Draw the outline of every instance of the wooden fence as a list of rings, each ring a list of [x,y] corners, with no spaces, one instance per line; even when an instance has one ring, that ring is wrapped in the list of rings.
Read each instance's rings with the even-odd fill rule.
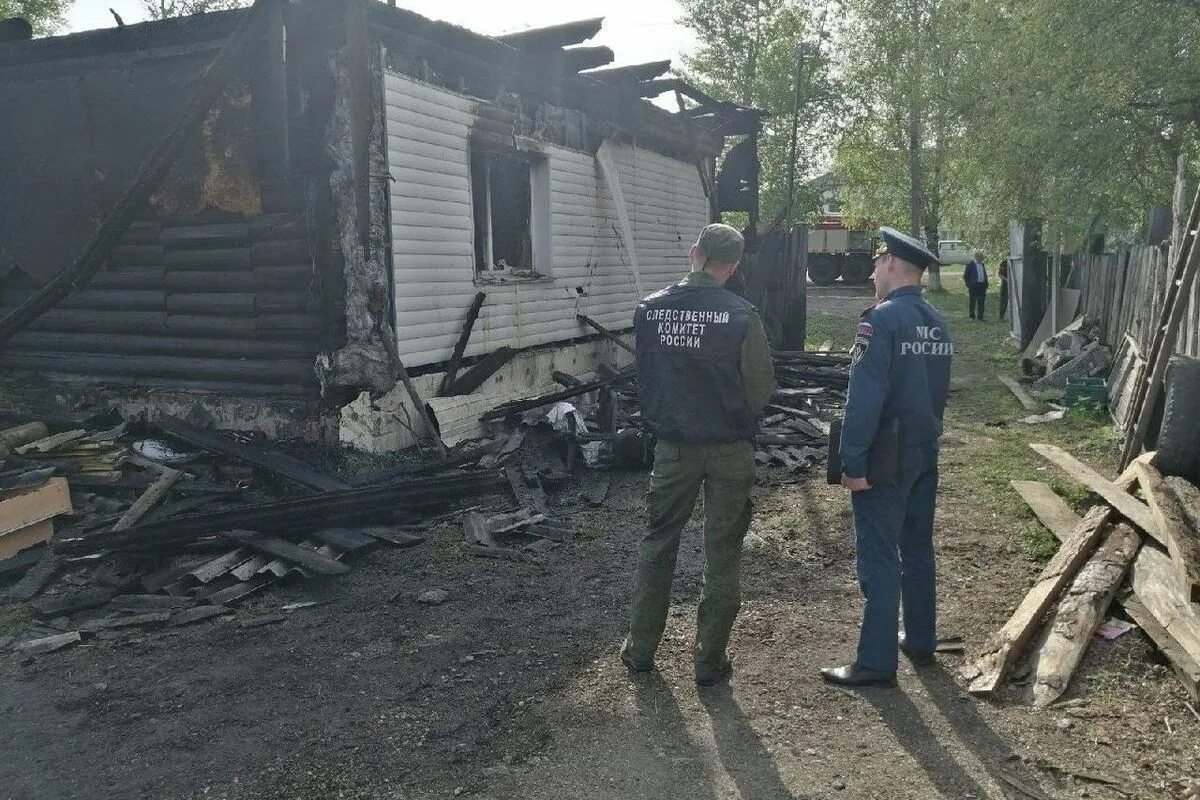
[[[1172,255],[1168,246],[1137,246],[1112,254],[1075,256],[1075,277],[1082,292],[1080,311],[1099,325],[1102,342],[1112,348],[1115,359],[1109,382],[1109,407],[1118,429],[1126,430],[1133,412],[1134,387],[1146,378],[1146,361],[1149,356],[1156,324],[1161,319],[1171,273]],[[1200,282],[1193,282],[1188,306],[1176,343],[1175,352],[1200,358]]]

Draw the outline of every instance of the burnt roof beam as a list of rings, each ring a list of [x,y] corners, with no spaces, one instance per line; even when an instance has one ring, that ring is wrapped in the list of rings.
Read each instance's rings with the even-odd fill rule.
[[[669,71],[672,62],[668,59],[640,64],[592,70],[584,73],[583,76],[597,79],[606,83],[637,82],[648,81],[659,77]]]
[[[526,52],[542,52],[551,51],[585,42],[599,33],[604,21],[603,17],[589,19],[517,32],[496,37],[499,41]]]
[[[564,69],[567,73],[575,73],[612,63],[616,56],[610,47],[604,46],[593,46],[591,47],[577,47],[562,50]]]

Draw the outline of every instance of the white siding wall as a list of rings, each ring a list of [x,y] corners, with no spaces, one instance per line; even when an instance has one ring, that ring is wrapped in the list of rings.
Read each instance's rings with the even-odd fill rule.
[[[552,265],[540,268],[550,279],[497,285],[475,283],[468,141],[478,101],[389,72],[385,79],[391,200],[396,316],[399,350],[408,366],[414,367],[448,360],[475,291],[489,293],[467,347],[467,355],[486,354],[505,344],[517,349],[571,339],[591,332],[575,320],[576,312],[588,314],[612,329],[628,329],[637,296],[609,192],[592,155],[546,145],[549,173]],[[615,155],[637,250],[643,291],[650,293],[677,278],[687,269],[687,248],[707,219],[707,204],[695,165],[622,144]]]

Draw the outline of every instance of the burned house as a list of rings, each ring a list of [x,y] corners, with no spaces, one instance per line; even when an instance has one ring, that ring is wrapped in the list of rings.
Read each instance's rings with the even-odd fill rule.
[[[217,426],[341,441],[373,450],[408,445],[416,424],[408,395],[395,389],[397,355],[424,398],[436,395],[476,294],[485,295],[464,350],[462,371],[491,358],[472,394],[431,402],[439,417],[470,426],[486,406],[547,387],[554,369],[583,375],[629,356],[576,318],[580,313],[615,331],[628,330],[635,301],[684,271],[689,240],[722,208],[756,207],[757,158],[745,158],[760,123],[756,112],[716,101],[664,75],[668,62],[611,69],[612,51],[583,44],[602,28],[599,18],[492,39],[372,0],[261,0],[251,8],[33,40],[0,43],[0,95],[9,123],[0,127],[0,265],[5,315],[30,303],[87,250],[104,262],[6,337],[0,359],[11,403],[103,401],[130,409],[198,416]],[[124,220],[113,218],[169,135],[177,136],[168,171],[144,190]],[[749,134],[740,163],[718,192],[716,164],[728,136]],[[644,98],[680,91],[679,113],[665,111]],[[219,84],[193,125],[179,125],[215,80]]]

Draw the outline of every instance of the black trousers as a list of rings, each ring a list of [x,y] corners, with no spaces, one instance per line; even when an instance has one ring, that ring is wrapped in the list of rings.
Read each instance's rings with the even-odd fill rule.
[[[975,285],[969,289],[969,317],[983,320],[987,289],[987,284]]]
[[[1007,281],[1000,281],[999,298],[999,317],[1004,320],[1009,302],[1009,289]]]

